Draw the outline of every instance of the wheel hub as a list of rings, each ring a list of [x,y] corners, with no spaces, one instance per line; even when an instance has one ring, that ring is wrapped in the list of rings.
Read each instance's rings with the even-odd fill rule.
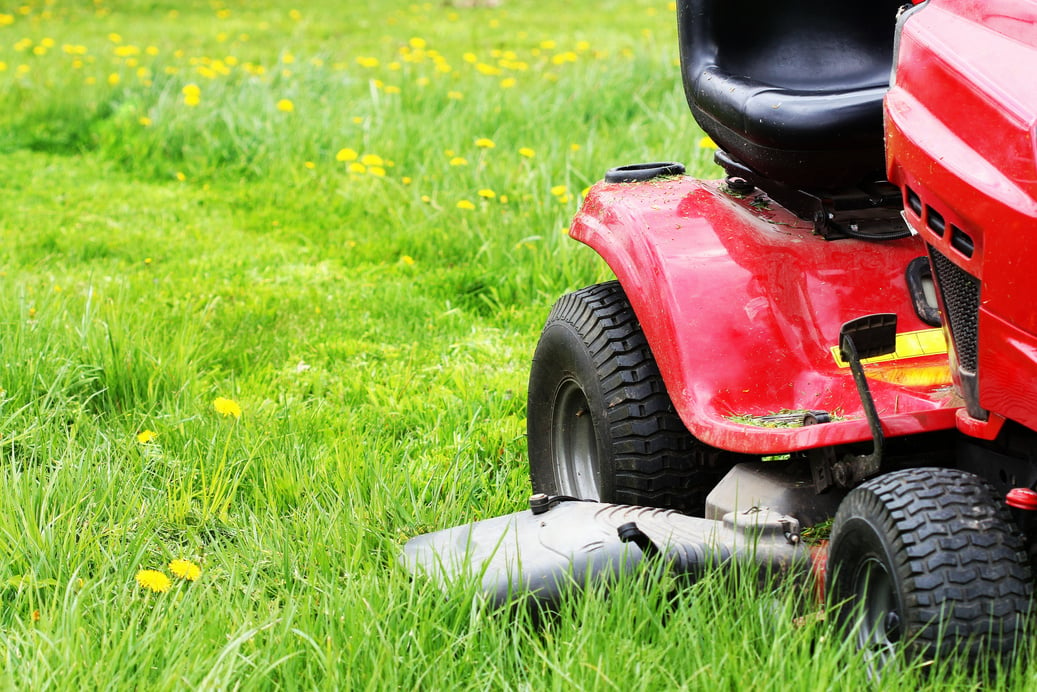
[[[556,396],[553,445],[557,462],[556,470],[558,487],[561,493],[583,499],[600,500],[600,464],[597,439],[587,398],[580,386],[575,381],[569,380],[561,385]]]

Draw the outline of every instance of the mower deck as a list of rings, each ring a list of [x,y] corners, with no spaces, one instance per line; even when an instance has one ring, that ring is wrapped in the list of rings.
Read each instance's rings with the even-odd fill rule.
[[[480,592],[494,604],[504,604],[511,596],[525,594],[544,604],[554,603],[567,589],[614,580],[646,560],[660,560],[675,574],[695,574],[733,560],[754,562],[777,574],[805,574],[811,564],[809,551],[799,543],[799,520],[759,508],[729,513],[719,520],[697,518],[666,510],[570,500],[551,502],[543,495],[543,511],[531,509],[415,537],[406,543],[400,562],[413,574],[423,573],[442,587],[468,581],[479,582]]]

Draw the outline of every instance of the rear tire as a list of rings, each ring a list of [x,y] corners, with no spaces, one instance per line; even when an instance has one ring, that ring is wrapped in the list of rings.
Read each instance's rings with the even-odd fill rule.
[[[527,425],[531,479],[534,491],[606,502],[672,508],[692,514],[702,514],[706,496],[729,466],[721,463],[724,453],[702,444],[691,436],[675,411],[639,323],[619,283],[611,281],[563,296],[553,307],[534,354],[528,392]]]
[[[887,473],[852,490],[840,506],[832,526],[827,578],[829,601],[836,609],[837,620],[854,637],[874,674],[890,663],[897,648],[903,647],[908,656],[932,659],[954,654],[976,661],[987,653],[995,658],[1009,655],[1022,635],[1032,592],[1031,573],[1022,538],[992,487],[976,475],[945,468],[920,468]]]

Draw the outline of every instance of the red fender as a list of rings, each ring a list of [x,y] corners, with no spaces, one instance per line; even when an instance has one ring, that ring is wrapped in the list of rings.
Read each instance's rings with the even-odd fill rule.
[[[850,370],[833,355],[842,323],[865,314],[893,311],[899,318],[897,355],[865,367],[886,435],[895,436],[952,428],[961,402],[951,386],[943,334],[918,320],[904,278],[908,263],[925,252],[917,238],[878,243],[848,239],[829,242],[813,234],[811,226],[758,194],[740,196],[729,193],[722,182],[679,177],[636,183],[599,183],[591,190],[571,228],[571,236],[595,249],[613,270],[627,294],[650,345],[678,414],[695,437],[713,447],[745,453],[774,454],[872,439]],[[833,422],[805,427],[769,427],[760,417],[791,410],[823,410],[832,413]]]

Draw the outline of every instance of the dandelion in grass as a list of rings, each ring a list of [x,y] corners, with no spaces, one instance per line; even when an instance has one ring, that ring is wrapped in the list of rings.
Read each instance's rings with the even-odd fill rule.
[[[190,581],[194,581],[198,579],[201,573],[201,567],[189,560],[183,559],[175,559],[169,563],[169,569],[176,577]]]
[[[465,166],[469,163],[465,158],[458,156],[454,156],[449,162],[451,166]]]
[[[356,160],[359,156],[358,152],[350,148],[343,148],[338,151],[336,155],[336,160],[340,162],[347,162]]]
[[[519,155],[526,158],[535,158],[535,150],[529,147],[523,147],[518,150]]]
[[[475,140],[475,146],[481,148],[495,148],[495,143],[491,139],[487,138],[480,138]]]
[[[552,187],[550,191],[553,196],[560,197],[567,195],[567,187],[564,185],[557,185]]]
[[[232,399],[221,397],[217,397],[213,402],[213,406],[216,412],[225,417],[232,416],[237,419],[241,417],[242,413],[241,409],[238,403]]]
[[[407,255],[403,255],[399,260],[404,264],[410,266],[415,264],[415,260],[411,256]]]
[[[282,112],[289,113],[293,112],[295,109],[294,104],[291,100],[287,99],[280,99],[276,104],[277,109]]]
[[[467,200],[461,200],[457,202],[457,208],[463,210],[474,210],[476,207],[471,201]]]
[[[149,429],[146,429],[136,435],[136,439],[139,444],[145,445],[153,441],[157,437],[157,433]]]
[[[449,91],[447,95],[448,99],[455,100],[463,100],[464,96],[462,92],[458,91]]]
[[[142,588],[158,593],[166,592],[171,588],[172,584],[168,576],[158,570],[145,569],[137,572],[135,579]]]
[[[200,87],[193,83],[191,83],[184,86],[182,90],[185,105],[192,107],[197,106],[200,102],[200,93],[201,95]]]
[[[491,189],[486,188],[478,190],[478,194],[479,196],[485,199],[492,199],[496,198],[496,193]]]

